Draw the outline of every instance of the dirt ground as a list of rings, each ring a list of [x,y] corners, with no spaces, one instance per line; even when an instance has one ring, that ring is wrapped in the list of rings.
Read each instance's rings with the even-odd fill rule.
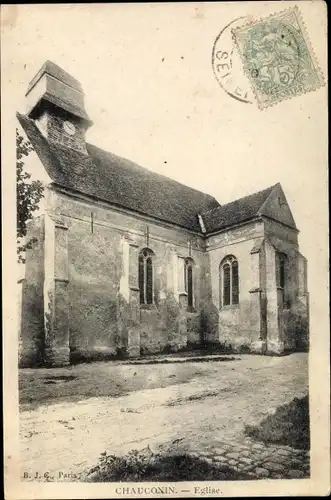
[[[20,370],[20,395],[22,406],[20,418],[22,477],[24,473],[32,475],[48,473],[57,477],[62,474],[78,474],[95,465],[101,453],[106,452],[122,456],[132,449],[141,449],[149,445],[152,449],[161,446],[173,450],[179,447],[182,451],[197,443],[204,443],[208,448],[215,438],[238,439],[243,433],[245,424],[255,425],[280,406],[291,401],[295,397],[301,397],[308,393],[308,356],[304,353],[297,353],[288,356],[276,357],[245,355],[234,356],[236,360],[218,361],[131,365],[118,362],[98,363],[51,370],[35,369]]]
[[[170,385],[186,383],[194,376],[199,376],[207,371],[201,369],[201,362],[209,362],[210,356],[197,356],[191,361],[190,353],[186,353],[185,357],[179,355],[175,356],[168,355],[152,356],[142,359],[84,364],[62,368],[45,369],[28,369],[20,370],[19,379],[19,397],[21,410],[30,410],[46,404],[62,402],[73,402],[88,398],[101,396],[114,397],[122,396],[138,390],[160,388],[166,387]],[[228,363],[240,357],[236,356],[217,356],[211,356],[215,363]],[[154,369],[150,368],[153,363]]]

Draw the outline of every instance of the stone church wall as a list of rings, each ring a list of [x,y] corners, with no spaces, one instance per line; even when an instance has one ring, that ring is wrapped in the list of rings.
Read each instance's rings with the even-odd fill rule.
[[[177,350],[186,346],[188,342],[199,343],[200,296],[201,266],[204,256],[200,249],[202,243],[199,238],[184,232],[143,221],[138,218],[100,208],[94,207],[93,224],[93,233],[91,232],[90,207],[67,199],[61,201],[61,210],[68,213],[68,248],[70,276],[69,283],[70,311],[70,334],[71,350],[88,357],[98,352],[106,354],[116,354],[119,350],[124,352],[128,351],[132,299],[132,291],[139,298],[136,292],[138,275],[137,259],[140,250],[147,247],[154,253],[153,262],[154,286],[154,305],[140,305],[139,316],[134,326],[140,349],[140,354],[156,353],[165,350]],[[189,340],[187,334],[186,307],[180,301],[179,276],[180,270],[174,268],[174,260],[189,256],[188,243],[193,240],[190,252],[194,262],[194,291],[195,313],[189,313],[194,319],[190,324]],[[128,265],[134,268],[136,276],[129,276],[125,284],[122,242],[124,238],[134,250],[128,257]],[[127,285],[130,290],[127,298],[125,291]]]
[[[224,347],[234,350],[261,352],[280,353],[287,350],[304,349],[309,345],[309,298],[307,290],[307,260],[298,252],[297,232],[267,218],[262,222],[250,223],[208,238],[207,249],[210,260],[210,266],[213,312],[210,313],[208,320],[213,323],[213,330],[218,332],[218,340]],[[222,259],[233,254],[239,262],[239,305],[221,306],[220,274],[219,269]],[[275,261],[277,251],[287,256],[286,273],[286,286],[283,295],[277,287],[277,281]],[[266,258],[264,240],[269,249]]]
[[[70,216],[67,220],[68,228],[68,246],[69,280],[68,288],[69,304],[69,316],[70,350],[74,358],[85,358],[116,354],[117,350],[125,345],[125,339],[118,337],[117,326],[117,297],[121,272],[120,235],[102,226],[96,226],[92,234],[88,224]]]
[[[289,228],[283,226],[275,221],[269,220],[265,220],[264,224],[266,236],[277,251],[283,252],[287,256],[286,283],[286,287],[282,312],[282,320],[284,331],[284,350],[307,349],[309,342],[309,297],[307,289],[307,261],[299,252],[297,232]]]
[[[55,246],[54,277],[57,286],[63,287],[58,294],[49,324],[58,324],[69,332],[68,339],[63,336],[63,342],[68,345],[56,346],[57,351],[70,351],[70,361],[107,358],[116,355],[136,355],[179,350],[191,344],[199,344],[201,335],[200,328],[204,297],[201,283],[205,280],[208,258],[203,252],[204,243],[201,237],[192,233],[121,212],[86,200],[73,200],[71,196],[49,190],[46,204],[50,214],[56,214],[56,219],[61,220],[65,233],[59,230],[52,236],[46,234],[46,241],[54,236]],[[31,297],[24,307],[26,329],[33,338],[37,336],[41,343],[32,345],[30,357],[32,365],[36,357],[43,357],[43,335],[52,340],[52,333],[43,332],[44,316],[43,312],[44,260],[41,251],[29,254],[29,290],[25,290],[25,297]],[[139,306],[138,271],[138,254],[145,246],[153,251],[154,301],[153,305]],[[188,311],[183,279],[184,259],[190,256],[194,260],[193,273],[194,307],[192,311]],[[57,319],[56,301],[62,307],[63,297],[67,297],[68,311],[61,310]],[[27,352],[29,342],[26,337],[21,348]],[[54,336],[62,333],[54,330]],[[65,271],[56,267],[65,266]]]
[[[26,264],[19,264],[23,268],[24,274],[19,281],[20,293],[19,299],[21,303],[19,308],[21,315],[19,325],[20,329],[19,334],[19,360],[22,367],[34,365],[38,365],[42,362],[44,342],[44,318],[43,297],[44,275],[44,217],[41,216],[31,221],[28,225],[28,232],[29,238],[34,239],[31,249],[28,249],[25,256]]]
[[[280,353],[286,350],[305,348],[309,345],[309,329],[307,279],[307,262],[298,250],[297,233],[271,220],[251,222],[209,237],[205,240],[199,235],[134,214],[130,214],[102,203],[54,189],[48,189],[45,194],[46,213],[30,223],[29,237],[37,239],[26,255],[25,277],[20,281],[21,309],[22,316],[20,338],[20,366],[30,366],[44,363],[59,365],[77,361],[102,359],[116,356],[134,356],[179,350],[184,348],[216,343],[236,351],[245,350]],[[239,266],[239,305],[220,306],[220,263],[228,255],[236,256]],[[138,255],[145,247],[153,251],[153,304],[139,305]],[[287,255],[287,282],[284,298],[277,287],[275,256],[278,251]],[[193,261],[193,308],[189,311],[184,283],[184,264],[187,257]]]
[[[212,278],[212,303],[218,313],[214,315],[216,322],[218,319],[218,339],[221,345],[232,350],[249,349],[252,343],[257,340],[260,332],[257,323],[255,302],[251,290],[260,286],[259,279],[259,263],[256,263],[256,255],[251,255],[251,251],[256,241],[262,240],[263,232],[263,223],[251,223],[209,238],[208,251],[210,259],[210,271]],[[223,259],[231,254],[237,259],[239,268],[239,304],[221,307],[220,272],[220,265]]]

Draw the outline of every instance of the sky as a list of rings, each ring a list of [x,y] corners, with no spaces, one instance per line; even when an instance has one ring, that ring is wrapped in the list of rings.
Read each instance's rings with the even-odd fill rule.
[[[266,16],[281,9],[278,2],[261,2],[243,3],[237,2],[229,4],[188,4],[21,5],[9,13],[9,24],[5,29],[3,60],[7,81],[16,110],[25,110],[25,92],[29,82],[47,59],[58,64],[80,81],[84,89],[86,109],[94,124],[87,133],[87,141],[129,159],[147,168],[212,195],[222,204],[280,182],[300,231],[299,240],[302,252],[309,260],[309,277],[318,291],[315,279],[319,258],[328,267],[327,240],[327,87],[284,101],[262,111],[255,104],[242,103],[227,95],[214,77],[211,61],[213,44],[220,31],[230,22],[240,16]],[[300,2],[300,8],[312,46],[322,71],[326,76],[326,13],[323,2]],[[287,1],[287,8],[295,4]]]

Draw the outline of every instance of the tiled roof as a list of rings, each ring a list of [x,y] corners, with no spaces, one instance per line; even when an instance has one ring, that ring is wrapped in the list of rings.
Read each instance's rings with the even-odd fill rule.
[[[82,88],[81,83],[60,67],[51,61],[46,61],[39,71],[34,77],[29,84],[26,94],[30,93],[29,92],[39,79],[46,73],[69,86],[83,93],[83,89]]]
[[[48,141],[41,133],[33,120],[24,115],[18,113],[17,116],[36,152],[53,182],[61,186],[133,211],[153,217],[195,231],[202,232],[198,219],[198,213],[202,217],[204,233],[209,234],[255,218],[262,214],[261,209],[263,205],[277,185],[271,187],[221,206],[212,196],[188,187],[162,175],[155,173],[132,162],[90,144],[86,144],[88,155],[84,154],[62,145]],[[296,228],[295,223],[292,217],[291,227]]]
[[[140,213],[193,230],[201,232],[197,214],[218,206],[218,202],[211,196],[181,184],[164,176],[141,167],[130,161],[100,149],[95,146],[87,144],[88,155],[79,152],[67,147],[47,141],[33,121],[23,114],[17,114],[18,118],[30,141],[53,182],[61,186]]]
[[[275,186],[271,186],[271,187],[221,206],[212,209],[201,214],[206,228],[207,233],[227,228],[236,224],[250,220],[258,215],[260,209],[273,190]]]

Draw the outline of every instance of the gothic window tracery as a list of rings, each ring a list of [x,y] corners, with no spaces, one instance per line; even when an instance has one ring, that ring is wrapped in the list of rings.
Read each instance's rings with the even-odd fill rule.
[[[239,305],[239,268],[237,258],[231,255],[224,258],[221,263],[220,268],[220,307],[235,305]]]
[[[147,305],[153,304],[153,260],[154,254],[151,249],[145,248],[139,254],[139,282],[140,300],[140,304]]]
[[[192,309],[194,307],[193,298],[193,267],[194,263],[192,259],[188,258],[189,259],[185,259],[184,268],[184,277],[185,291],[187,294],[187,305],[188,309]]]

